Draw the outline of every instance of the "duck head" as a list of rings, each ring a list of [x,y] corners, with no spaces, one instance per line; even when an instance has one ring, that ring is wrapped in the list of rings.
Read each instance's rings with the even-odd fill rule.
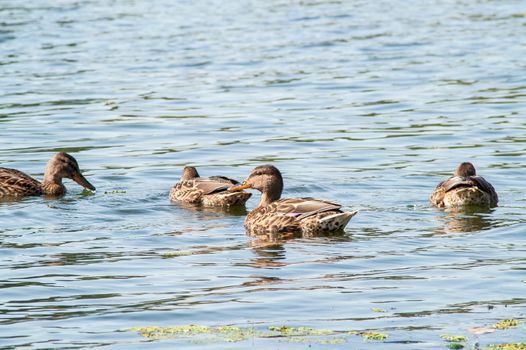
[[[272,165],[263,165],[255,168],[253,170],[249,176],[241,185],[230,188],[230,191],[239,191],[250,188],[260,191],[262,194],[261,200],[259,206],[267,205],[279,199],[280,199],[283,189],[283,179],[279,170]]]
[[[185,166],[187,167],[184,167],[180,181],[185,181],[190,180],[195,178],[199,178],[200,176],[195,167],[189,166]]]
[[[476,176],[476,172],[475,168],[473,164],[469,162],[462,162],[456,169],[454,173],[454,176],[463,177]]]
[[[48,194],[61,194],[65,192],[64,186],[62,183],[62,178],[67,178],[71,179],[83,187],[93,191],[97,189],[83,176],[79,168],[78,163],[74,157],[64,152],[59,152],[50,159],[47,164],[44,176],[43,185],[44,191]]]

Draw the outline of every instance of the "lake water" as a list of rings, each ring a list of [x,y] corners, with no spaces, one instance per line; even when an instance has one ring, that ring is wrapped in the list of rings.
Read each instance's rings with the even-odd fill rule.
[[[0,204],[0,348],[5,349],[182,349],[305,349],[447,349],[441,334],[466,335],[466,347],[526,341],[526,326],[490,332],[498,320],[526,318],[526,197],[525,193],[526,147],[526,2],[518,0],[370,1],[138,1],[128,0],[30,1],[0,0],[0,166],[18,168],[41,179],[47,160],[57,151],[71,152],[97,190],[92,196],[67,179],[68,194],[60,199],[31,198]],[[203,176],[222,174],[243,180],[255,165],[274,163],[285,176],[285,196],[310,196],[334,200],[359,213],[341,235],[270,242],[246,235],[243,226],[244,213],[193,209],[169,203],[168,192],[185,165],[196,165]],[[471,161],[500,194],[500,206],[488,212],[452,213],[430,208],[427,199],[435,185],[450,174],[460,161]],[[234,326],[254,332],[240,341],[215,334],[163,334],[149,337],[128,328],[192,325],[216,327]],[[319,332],[297,331],[293,337],[270,331],[279,326],[311,328]],[[365,340],[364,331],[387,334],[385,341]],[[257,204],[259,192],[248,201],[248,211]],[[488,334],[473,334],[472,327],[488,328]]]

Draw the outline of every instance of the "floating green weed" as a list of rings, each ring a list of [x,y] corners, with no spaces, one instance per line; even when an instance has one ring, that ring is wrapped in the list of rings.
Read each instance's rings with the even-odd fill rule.
[[[111,191],[105,191],[104,194],[124,194],[128,192],[125,190],[113,190]]]
[[[461,336],[444,334],[440,336],[442,339],[448,342],[465,342],[466,340],[467,339],[463,336]]]
[[[277,332],[283,336],[310,336],[331,335],[335,333],[330,330],[322,330],[324,329],[319,330],[307,327],[300,327],[294,328],[296,327],[280,326],[269,326],[268,329],[270,331]]]
[[[504,319],[506,320],[502,320],[494,324],[493,327],[497,329],[503,329],[516,328],[518,324],[522,323],[523,322],[522,320],[512,319]]]
[[[357,335],[361,335],[363,340],[368,341],[383,341],[387,339],[388,335],[384,333],[369,331],[365,331],[361,332],[357,331],[350,331],[349,334]]]
[[[157,327],[159,326],[143,327],[135,327],[129,328],[126,330],[138,332],[141,336],[154,340],[176,338],[185,339],[194,343],[234,342],[238,342],[246,340],[250,338],[281,338],[285,341],[292,342],[325,344],[342,344],[348,340],[344,337],[334,337],[337,332],[331,330],[317,329],[306,327],[269,326],[267,331],[257,331],[253,328],[244,328],[233,326],[218,326],[214,327],[195,325],[179,325],[181,326]]]
[[[374,312],[381,313],[385,313],[386,311],[386,310],[381,308],[375,307],[374,306],[371,310]]]
[[[285,340],[288,342],[295,343],[307,343],[311,344],[314,343],[324,345],[332,345],[343,344],[347,342],[347,339],[344,337],[318,338],[320,337],[311,338],[313,337],[298,337],[294,336],[296,337],[289,337]]]
[[[192,325],[183,325],[181,326],[159,327],[158,326],[140,327],[132,327],[127,330],[138,332],[141,336],[151,339],[156,339],[175,338],[181,336],[183,336],[212,333],[212,328],[206,326]]]
[[[244,340],[254,336],[256,332],[251,328],[242,328],[231,326],[226,326],[212,327],[196,325],[183,325],[179,326],[159,327],[156,326],[150,327],[133,327],[126,330],[135,331],[142,336],[151,339],[161,339],[178,338],[204,336],[198,340],[205,342],[215,342],[219,341],[236,342]]]
[[[163,253],[161,256],[164,258],[169,258],[181,256],[186,256],[191,255],[194,253],[190,251],[169,251],[171,252]]]
[[[482,350],[526,350],[526,344],[524,343],[505,343],[503,344],[492,344]]]
[[[459,343],[453,342],[447,345],[448,348],[454,350],[463,349],[464,347],[464,345]]]

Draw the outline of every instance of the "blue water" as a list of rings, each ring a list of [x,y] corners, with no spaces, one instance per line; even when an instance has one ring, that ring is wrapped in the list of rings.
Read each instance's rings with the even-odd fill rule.
[[[0,1],[0,166],[16,168],[41,179],[46,162],[57,150],[74,154],[87,178],[98,188],[93,195],[67,180],[68,194],[60,199],[31,198],[0,204],[0,347],[7,349],[142,349],[146,348],[257,349],[351,348],[356,349],[446,349],[442,334],[465,335],[469,346],[526,341],[525,326],[478,335],[467,329],[490,326],[503,318],[526,319],[526,262],[524,173],[526,166],[526,4],[522,1],[201,1],[29,1]],[[312,196],[340,202],[348,209],[360,211],[341,235],[273,242],[244,234],[244,214],[192,209],[168,202],[168,192],[185,165],[196,165],[203,176],[219,174],[244,179],[255,166],[271,162],[284,173],[286,196]],[[270,325],[335,330],[346,343],[327,345],[315,339],[253,338],[239,342],[201,341],[200,337],[148,339],[128,327],[187,325],[228,325],[266,330]],[[431,208],[427,198],[436,184],[449,175],[460,161],[471,161],[499,193],[500,206],[488,212],[451,213]],[[375,331],[389,335],[385,342],[367,341],[347,331]],[[246,209],[255,207],[260,194],[254,194]]]

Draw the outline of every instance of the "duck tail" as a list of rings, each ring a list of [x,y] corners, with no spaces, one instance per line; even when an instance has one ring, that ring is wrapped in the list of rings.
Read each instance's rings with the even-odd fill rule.
[[[246,192],[229,192],[223,191],[214,198],[224,205],[229,206],[243,206],[248,200],[252,195],[252,193]],[[203,203],[206,205],[209,199],[205,195]]]
[[[346,226],[353,216],[354,216],[359,212],[357,211],[351,211],[353,212],[348,212],[338,213],[324,217],[319,220],[324,224],[326,224],[331,223],[333,227],[337,227],[342,229],[346,227]]]

